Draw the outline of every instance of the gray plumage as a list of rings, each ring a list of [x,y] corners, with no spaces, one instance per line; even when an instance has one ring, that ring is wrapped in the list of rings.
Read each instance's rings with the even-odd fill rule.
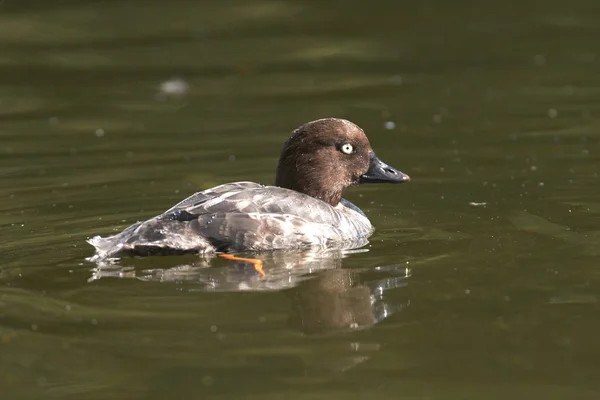
[[[102,259],[119,257],[125,255],[160,255],[171,254],[258,251],[268,251],[280,249],[297,249],[314,246],[347,249],[359,247],[367,243],[367,237],[372,234],[373,228],[366,216],[353,204],[344,199],[336,208],[322,201],[292,190],[249,182],[238,182],[223,185],[194,194],[160,215],[143,222],[137,222],[116,235],[104,238],[97,236],[87,241],[97,249],[97,257]]]

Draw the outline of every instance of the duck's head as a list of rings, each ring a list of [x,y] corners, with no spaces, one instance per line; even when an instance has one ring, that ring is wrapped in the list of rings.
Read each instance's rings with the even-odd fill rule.
[[[375,155],[363,130],[352,122],[343,119],[326,118],[307,123],[296,129],[283,146],[278,164],[275,185],[281,187],[291,189],[315,197],[335,206],[341,201],[343,191],[350,186],[366,183],[401,183],[410,181],[409,176],[384,163]]]

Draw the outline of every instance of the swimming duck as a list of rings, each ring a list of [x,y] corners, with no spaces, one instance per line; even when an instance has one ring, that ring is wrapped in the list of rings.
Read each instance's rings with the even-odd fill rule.
[[[119,257],[194,253],[203,254],[290,250],[315,247],[346,249],[358,248],[366,244],[374,229],[366,215],[356,206],[342,197],[343,192],[350,186],[368,183],[401,183],[410,181],[409,176],[384,163],[375,155],[363,130],[352,122],[343,119],[327,118],[306,123],[295,130],[283,146],[277,168],[274,187],[252,182],[240,182],[224,184],[192,195],[156,217],[135,223],[118,234],[104,238],[96,236],[87,241],[96,248],[95,259],[110,259]]]

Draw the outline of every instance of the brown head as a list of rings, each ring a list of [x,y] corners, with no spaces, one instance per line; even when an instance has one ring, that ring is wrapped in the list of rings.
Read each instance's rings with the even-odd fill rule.
[[[340,201],[344,190],[350,186],[366,183],[402,183],[411,180],[407,175],[387,165],[376,157],[365,134],[361,128],[349,121],[335,118],[326,118],[307,123],[296,129],[283,146],[278,164],[275,185],[297,191],[322,200],[335,207]]]

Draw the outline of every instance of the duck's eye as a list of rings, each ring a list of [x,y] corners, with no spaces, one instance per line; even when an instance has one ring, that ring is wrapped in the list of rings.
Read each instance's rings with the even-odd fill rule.
[[[346,154],[352,154],[354,150],[354,148],[351,144],[347,143],[345,144],[343,144],[340,149],[341,149],[342,152]]]

